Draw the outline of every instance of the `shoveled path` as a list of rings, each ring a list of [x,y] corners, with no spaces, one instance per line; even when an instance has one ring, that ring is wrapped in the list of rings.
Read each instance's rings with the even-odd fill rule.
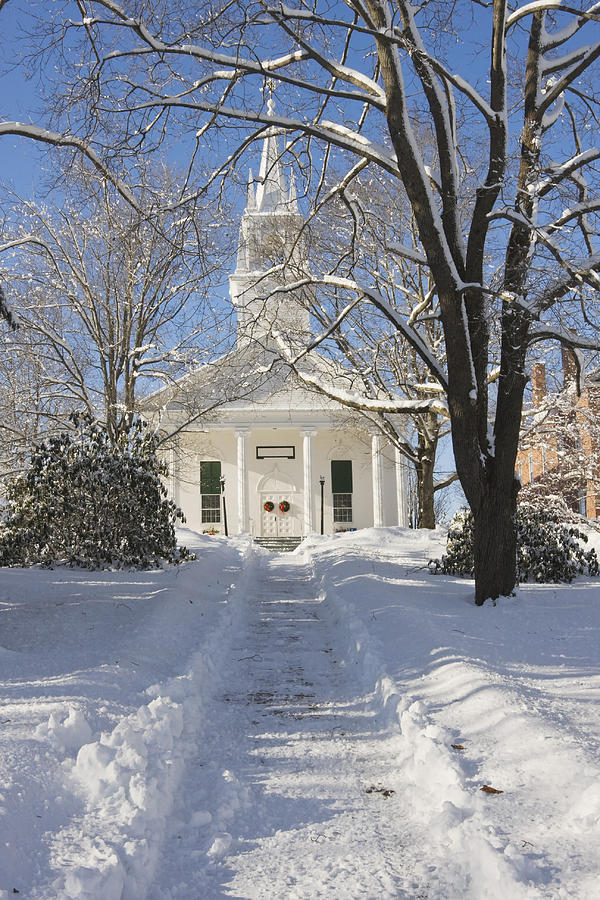
[[[397,781],[398,736],[382,727],[359,688],[351,660],[342,659],[337,648],[335,624],[327,620],[313,573],[301,555],[262,556],[247,594],[247,620],[241,618],[234,638],[222,695],[215,699],[215,716],[195,759],[189,763],[164,860],[174,859],[173,842],[180,848],[178,871],[162,870],[153,898],[204,898],[231,897],[258,900],[333,898],[425,898],[419,887],[420,878],[404,868],[414,839]]]

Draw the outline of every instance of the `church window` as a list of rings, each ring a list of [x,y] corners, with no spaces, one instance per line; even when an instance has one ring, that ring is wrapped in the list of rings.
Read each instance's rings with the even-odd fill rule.
[[[353,485],[352,472],[352,460],[331,460],[331,479],[333,506],[333,522],[352,522],[353,517],[352,502]]]
[[[203,523],[220,523],[220,507],[221,485],[220,481],[221,473],[221,465],[220,461],[200,461],[201,518]]]

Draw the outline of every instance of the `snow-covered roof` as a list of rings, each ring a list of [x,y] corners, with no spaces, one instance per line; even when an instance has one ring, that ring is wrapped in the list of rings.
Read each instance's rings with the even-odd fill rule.
[[[298,424],[338,422],[341,416],[347,417],[349,413],[343,405],[304,384],[283,360],[276,349],[255,342],[236,349],[150,395],[143,403],[143,412],[152,419],[159,415],[162,421],[195,418],[195,427],[204,427],[209,421],[213,425],[238,425],[261,422],[272,422]],[[337,374],[327,361],[316,354],[310,354],[303,363],[303,368],[322,383],[331,382]]]

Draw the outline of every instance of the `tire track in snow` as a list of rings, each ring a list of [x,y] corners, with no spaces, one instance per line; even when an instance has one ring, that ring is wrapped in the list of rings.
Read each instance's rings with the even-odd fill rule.
[[[248,586],[247,621],[239,620],[220,704],[215,701],[215,717],[195,760],[189,763],[165,848],[160,880],[152,893],[152,899],[237,897],[249,900],[317,898],[426,898],[427,892],[404,866],[414,852],[405,852],[414,841],[414,832],[404,810],[397,771],[398,732],[384,730],[359,689],[351,667],[336,653],[336,638],[311,571],[301,556],[264,557],[256,571],[256,581]],[[377,788],[391,788],[396,792],[387,797]]]

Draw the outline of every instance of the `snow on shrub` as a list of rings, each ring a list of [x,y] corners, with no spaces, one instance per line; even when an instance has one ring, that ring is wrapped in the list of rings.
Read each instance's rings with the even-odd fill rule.
[[[595,549],[585,550],[580,542],[587,543],[588,537],[572,522],[573,516],[564,502],[559,498],[546,498],[543,506],[531,503],[518,504],[516,517],[517,531],[517,557],[518,577],[521,582],[532,581],[539,583],[569,583],[579,574],[598,575],[599,564]],[[472,577],[474,568],[473,553],[473,515],[467,508],[461,508],[450,523],[447,540],[447,553],[439,560],[432,561],[431,568],[433,573]]]
[[[0,565],[67,564],[89,568],[120,567],[146,568],[160,565],[163,561],[176,562],[190,556],[185,548],[177,548],[174,522],[183,515],[173,502],[168,500],[161,476],[167,475],[167,467],[156,456],[157,437],[143,431],[142,420],[136,420],[128,433],[121,437],[116,447],[111,445],[106,430],[88,416],[76,413],[70,416],[75,429],[50,438],[34,448],[28,468],[9,483],[3,521],[0,525]]]

